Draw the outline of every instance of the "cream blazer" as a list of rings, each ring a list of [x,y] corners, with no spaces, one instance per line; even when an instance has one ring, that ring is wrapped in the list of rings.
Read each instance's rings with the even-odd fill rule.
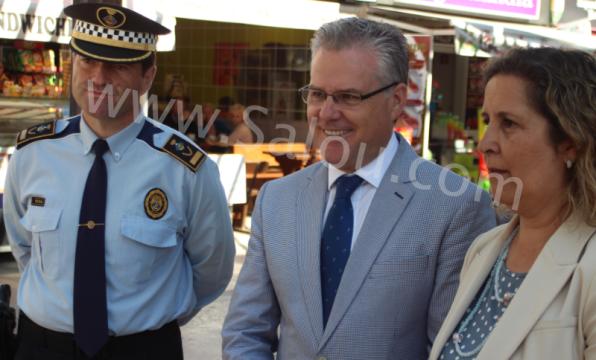
[[[571,216],[551,237],[537,258],[508,307],[488,338],[477,359],[521,359],[552,360],[596,359],[596,229],[579,220],[577,216]],[[460,278],[460,284],[452,306],[436,338],[430,354],[430,360],[436,360],[488,276],[508,236],[519,222],[517,218],[478,237],[467,252]]]

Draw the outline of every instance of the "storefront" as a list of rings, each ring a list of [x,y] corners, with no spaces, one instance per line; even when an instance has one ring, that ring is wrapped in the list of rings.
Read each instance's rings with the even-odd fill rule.
[[[73,21],[62,14],[62,8],[73,1],[50,0],[35,2],[16,0],[3,0],[0,12],[0,146],[5,147],[13,144],[15,132],[37,123],[58,118],[68,114],[69,103],[70,53],[68,45]]]
[[[478,116],[483,102],[482,91],[481,70],[487,59],[512,47],[538,47],[545,46],[577,48],[592,52],[596,50],[596,37],[592,36],[588,13],[585,9],[576,7],[575,0],[550,1],[530,0],[508,1],[450,0],[392,0],[367,2],[365,16],[370,19],[390,23],[401,29],[407,34],[424,34],[432,37],[431,57],[422,125],[413,131],[421,145],[421,153],[443,165],[456,163],[455,170],[465,168],[472,180],[478,180],[478,157],[474,150],[483,132],[483,125]],[[346,6],[345,11],[363,13],[362,8],[351,8]]]
[[[176,41],[176,51],[158,54],[158,73],[151,92],[159,97],[161,104],[159,118],[171,98],[186,99],[187,114],[201,114],[202,107],[216,107],[236,103],[256,109],[250,112],[250,119],[258,129],[255,133],[255,141],[269,142],[278,138],[304,142],[308,131],[305,109],[297,90],[309,82],[310,40],[314,31],[324,23],[352,14],[340,14],[340,3],[305,0],[272,0],[215,2],[202,0],[183,0],[172,3],[168,11],[177,18]]]

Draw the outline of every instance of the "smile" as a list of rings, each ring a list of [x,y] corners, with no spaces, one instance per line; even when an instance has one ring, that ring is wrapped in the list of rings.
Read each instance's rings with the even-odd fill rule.
[[[342,136],[350,132],[350,130],[323,130],[326,135],[329,136]]]

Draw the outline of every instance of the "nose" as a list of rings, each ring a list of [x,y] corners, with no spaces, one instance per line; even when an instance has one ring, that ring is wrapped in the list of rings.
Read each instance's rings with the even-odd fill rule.
[[[328,95],[323,103],[321,104],[319,112],[319,117],[322,119],[326,120],[330,119],[334,119],[338,117],[339,113],[337,106],[332,96]]]
[[[490,153],[496,153],[498,150],[498,141],[496,133],[495,135],[495,130],[493,130],[493,126],[489,125],[486,130],[483,136],[478,145],[478,150],[486,155]]]
[[[93,69],[92,76],[91,78],[95,86],[101,87],[105,86],[108,82],[109,78],[108,73],[108,68],[106,64],[102,62],[99,61],[94,64],[95,65]]]

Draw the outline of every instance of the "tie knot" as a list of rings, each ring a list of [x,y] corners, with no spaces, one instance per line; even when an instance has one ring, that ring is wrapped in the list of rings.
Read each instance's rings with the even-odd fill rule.
[[[109,150],[109,146],[107,142],[105,140],[101,139],[97,139],[92,146],[92,151],[95,153],[97,157],[102,157],[105,152]]]
[[[350,198],[354,191],[359,187],[363,180],[360,176],[356,175],[349,176],[347,175],[343,175],[336,180],[336,199],[341,198]]]

